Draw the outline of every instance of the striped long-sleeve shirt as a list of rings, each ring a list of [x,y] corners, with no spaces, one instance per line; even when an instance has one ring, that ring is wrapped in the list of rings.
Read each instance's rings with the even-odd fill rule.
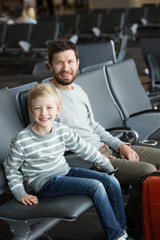
[[[66,175],[70,169],[70,168],[64,156],[65,150],[67,148],[75,153],[83,159],[99,164],[105,172],[113,171],[113,167],[110,162],[109,159],[100,154],[100,153],[96,148],[92,146],[83,139],[75,132],[67,126],[60,123],[54,122],[52,130],[49,134],[45,135],[40,135],[36,133],[32,130],[32,124],[25,129],[19,133],[12,139],[11,144],[8,155],[4,163],[4,166],[9,186],[12,192],[17,200],[27,194],[25,190],[23,185],[23,181],[27,182],[28,185],[37,193],[43,185],[50,179],[55,176],[60,175]]]

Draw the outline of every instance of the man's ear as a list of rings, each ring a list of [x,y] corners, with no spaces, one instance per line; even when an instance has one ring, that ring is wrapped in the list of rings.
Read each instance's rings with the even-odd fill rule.
[[[48,61],[48,66],[51,72],[53,72],[52,68],[50,63]]]
[[[57,106],[57,112],[56,116],[58,116],[60,113],[62,109],[62,105],[61,104],[58,108]]]
[[[80,61],[81,60],[77,59],[77,72],[79,68]]]

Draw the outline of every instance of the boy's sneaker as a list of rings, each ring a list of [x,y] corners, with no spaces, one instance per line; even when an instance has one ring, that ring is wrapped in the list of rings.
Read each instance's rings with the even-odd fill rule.
[[[133,238],[129,237],[127,233],[125,234],[124,234],[122,239],[125,240],[135,240]]]

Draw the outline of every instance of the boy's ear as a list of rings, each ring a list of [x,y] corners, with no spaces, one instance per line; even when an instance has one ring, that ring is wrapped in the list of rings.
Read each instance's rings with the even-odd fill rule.
[[[31,115],[32,115],[32,110],[30,106],[28,106],[28,110]]]
[[[62,105],[60,105],[57,109],[57,115],[56,113],[57,117],[60,113],[62,109]]]

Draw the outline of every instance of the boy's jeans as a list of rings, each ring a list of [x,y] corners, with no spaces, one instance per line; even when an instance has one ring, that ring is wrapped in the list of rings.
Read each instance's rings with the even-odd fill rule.
[[[123,235],[123,232],[126,228],[126,220],[125,218],[123,202],[120,185],[116,178],[105,173],[102,173],[91,170],[80,168],[74,168],[76,167],[70,169],[69,173],[65,176],[61,175],[54,177],[47,182],[43,186],[37,194],[40,196],[49,197],[67,194],[83,194],[91,196],[94,202],[97,213],[102,224],[104,230],[108,237],[108,240],[114,240]]]

